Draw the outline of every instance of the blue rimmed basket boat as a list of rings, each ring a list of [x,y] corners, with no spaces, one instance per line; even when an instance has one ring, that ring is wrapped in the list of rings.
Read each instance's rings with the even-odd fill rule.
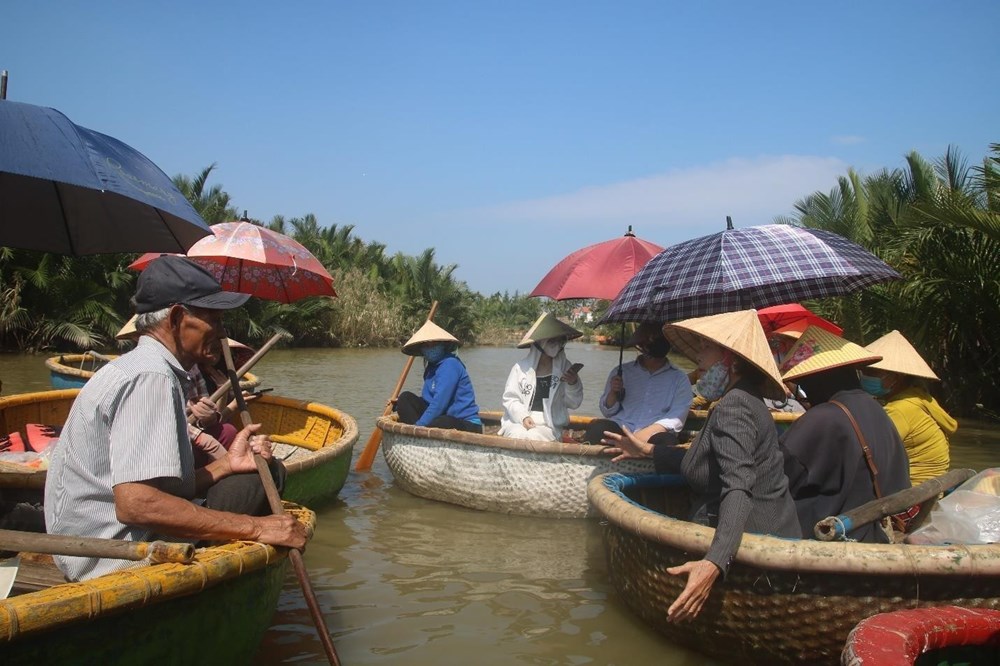
[[[588,486],[588,498],[605,523],[604,539],[609,575],[620,598],[637,616],[675,642],[712,655],[743,663],[836,664],[851,629],[861,620],[876,613],[948,604],[971,608],[1000,609],[1000,545],[939,546],[891,545],[787,539],[746,533],[726,579],[717,581],[698,618],[678,625],[667,621],[667,609],[682,591],[686,578],[667,574],[665,569],[705,556],[714,535],[714,529],[683,520],[690,512],[689,492],[681,476],[607,474],[593,479]]]

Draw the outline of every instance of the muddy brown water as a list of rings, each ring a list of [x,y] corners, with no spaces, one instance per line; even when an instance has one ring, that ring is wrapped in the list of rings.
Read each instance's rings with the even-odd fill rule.
[[[318,529],[304,557],[342,664],[618,664],[656,663],[671,666],[719,663],[666,641],[631,614],[608,583],[598,521],[541,519],[478,512],[415,497],[397,488],[380,454],[370,473],[351,473],[337,500],[318,508]],[[278,394],[329,404],[356,417],[361,431],[354,455],[363,449],[407,358],[396,350],[296,350],[272,350],[253,371]],[[277,612],[258,652],[256,664],[320,664],[326,661],[294,577],[287,578]],[[508,371],[524,352],[513,348],[480,347],[459,350],[468,367],[482,408],[497,410]],[[1000,465],[1000,427],[964,420],[952,443],[953,466],[981,469]],[[594,413],[607,374],[618,363],[618,349],[571,342],[566,351],[572,361],[584,362],[584,413]],[[4,395],[50,388],[43,356],[0,355],[0,375]],[[418,358],[405,388],[419,392],[421,368]]]

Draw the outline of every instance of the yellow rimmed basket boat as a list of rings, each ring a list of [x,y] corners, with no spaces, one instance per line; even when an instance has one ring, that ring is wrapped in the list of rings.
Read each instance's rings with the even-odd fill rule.
[[[275,443],[275,456],[283,460],[288,472],[283,497],[290,501],[310,505],[334,498],[346,482],[354,445],[358,437],[357,422],[350,415],[326,405],[262,393],[247,404],[253,421],[262,424],[262,432],[269,434]],[[27,423],[62,426],[80,389],[68,389],[6,396],[0,396],[0,433],[24,432]],[[0,461],[0,488],[40,489],[44,487],[45,471]]]
[[[25,576],[24,562],[11,597],[0,601],[0,660],[6,666],[48,664],[245,664],[251,661],[275,611],[288,566],[287,550],[253,542],[237,542],[199,549],[191,564],[147,564],[77,583],[62,582],[49,586],[36,582],[59,575],[48,557],[29,568],[35,577]],[[316,515],[308,509],[287,503],[285,508],[313,531]]]
[[[81,354],[63,354],[49,358],[44,362],[50,373],[50,382],[54,390],[62,389],[81,388],[94,374],[108,362],[119,357],[115,355],[103,355],[86,352]],[[246,373],[240,381],[240,386],[245,390],[249,391],[260,385],[260,378],[251,373]]]
[[[717,581],[699,616],[689,623],[668,623],[667,609],[682,591],[686,578],[667,574],[666,569],[704,556],[712,540],[714,529],[684,520],[690,509],[688,488],[681,476],[608,474],[593,479],[588,486],[589,499],[605,523],[604,540],[609,577],[621,600],[644,621],[675,642],[736,663],[785,664],[837,664],[849,632],[858,622],[876,613],[949,604],[969,608],[1000,608],[1000,545],[929,546],[800,540],[745,534],[726,579]]]
[[[376,425],[382,432],[382,452],[396,482],[405,490],[417,496],[480,510],[511,514],[563,518],[580,518],[594,515],[586,496],[587,481],[606,472],[640,473],[653,471],[652,460],[630,460],[614,463],[606,447],[574,442],[542,442],[497,436],[501,412],[485,411],[480,414],[485,434],[401,424],[392,416],[379,418]],[[685,426],[685,432],[700,429],[707,417],[707,412],[693,410]],[[593,417],[573,415],[568,430],[578,438]],[[775,414],[779,429],[794,420],[793,415]]]

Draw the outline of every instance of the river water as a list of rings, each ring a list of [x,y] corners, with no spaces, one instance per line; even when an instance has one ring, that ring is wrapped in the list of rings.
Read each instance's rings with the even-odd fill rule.
[[[618,665],[654,662],[668,666],[718,663],[668,642],[632,615],[608,585],[599,524],[594,520],[559,520],[500,515],[474,511],[415,497],[397,488],[380,454],[371,472],[351,474],[337,500],[318,508],[318,529],[305,554],[305,562],[343,665],[428,663]],[[278,394],[326,403],[356,417],[360,430],[355,456],[363,449],[407,358],[397,350],[338,349],[272,350],[253,371]],[[271,627],[258,651],[257,664],[320,664],[326,661],[294,577],[289,576]],[[498,410],[507,372],[524,351],[512,348],[479,347],[459,350],[471,374],[481,409]],[[964,421],[952,442],[952,466],[980,469],[999,465],[1000,428]],[[583,413],[593,413],[607,375],[618,362],[618,349],[570,342],[567,357],[586,365],[581,372],[585,392]],[[4,394],[49,389],[48,376],[41,356],[1,355],[0,372]],[[418,358],[405,387],[419,392],[421,368]],[[691,363],[678,358],[674,362],[688,369]]]

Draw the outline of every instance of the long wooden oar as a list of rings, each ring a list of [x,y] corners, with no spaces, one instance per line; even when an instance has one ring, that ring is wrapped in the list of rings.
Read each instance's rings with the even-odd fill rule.
[[[371,469],[382,439],[382,432],[376,426],[365,447],[359,456],[355,466],[355,471],[367,471]],[[415,356],[409,356],[393,392],[384,409],[382,416],[388,416],[392,412],[394,403],[401,391],[414,361]],[[426,321],[432,321],[438,306],[438,301],[433,301]]]
[[[294,569],[328,661],[334,666],[340,666],[340,662],[315,595],[302,558],[301,552],[296,549],[289,549],[288,555]],[[267,463],[260,455],[255,453],[254,457],[258,472],[272,512],[276,514],[284,514],[284,508]],[[243,397],[227,340],[222,340],[222,350],[233,391],[244,427],[251,425],[252,420]]]
[[[236,372],[237,376],[241,377],[251,370],[264,355],[278,342],[287,335],[283,333],[276,333],[242,366]],[[226,406],[225,399],[232,385],[232,379],[226,379],[209,398],[216,403],[220,411]],[[188,408],[188,423],[194,423],[196,419]],[[228,351],[228,346],[224,344],[225,347]],[[239,382],[235,383],[238,387]]]
[[[195,553],[194,544],[157,541],[149,542],[126,541],[122,540],[60,535],[10,530],[0,530],[0,550],[24,552],[31,552],[83,557],[109,558],[136,561],[147,559],[157,563],[169,562],[188,563],[192,561]]]
[[[935,478],[885,497],[873,500],[844,514],[824,518],[814,525],[814,534],[817,539],[823,541],[843,540],[849,532],[859,527],[898,513],[934,497],[943,492],[961,484],[974,476],[976,472],[970,469],[955,469]]]

